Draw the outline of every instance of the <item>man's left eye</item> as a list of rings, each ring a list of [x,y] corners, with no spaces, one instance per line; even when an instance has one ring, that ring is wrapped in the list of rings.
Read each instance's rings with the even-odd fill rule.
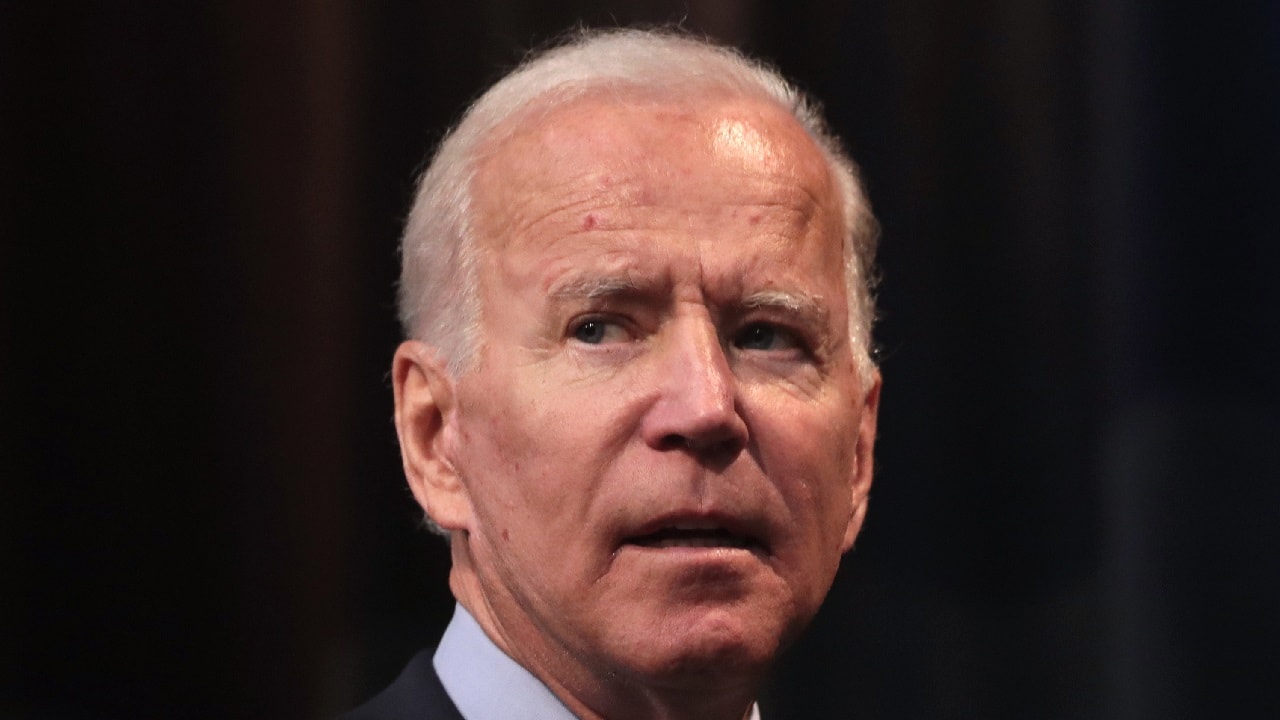
[[[603,344],[625,341],[628,336],[626,331],[619,323],[599,318],[588,318],[577,323],[570,328],[570,335],[576,340],[585,344]]]
[[[770,351],[793,350],[801,349],[804,345],[797,336],[792,332],[768,323],[750,323],[740,330],[733,340],[734,346],[740,349]]]

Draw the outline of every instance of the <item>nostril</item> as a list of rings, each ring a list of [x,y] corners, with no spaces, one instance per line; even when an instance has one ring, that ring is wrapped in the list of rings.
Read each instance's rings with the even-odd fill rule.
[[[720,470],[732,463],[745,446],[741,438],[734,435],[724,435],[717,437],[691,437],[675,433],[664,435],[656,444],[655,449],[665,452],[680,452],[695,457],[699,463],[711,468]]]
[[[690,444],[687,438],[678,434],[669,434],[662,437],[659,441],[657,449],[665,451],[687,448]]]

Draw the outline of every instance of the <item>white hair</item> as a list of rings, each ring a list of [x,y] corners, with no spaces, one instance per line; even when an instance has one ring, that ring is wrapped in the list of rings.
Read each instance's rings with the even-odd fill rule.
[[[477,277],[479,248],[474,233],[472,187],[481,156],[499,140],[499,130],[536,103],[547,110],[599,89],[653,93],[694,101],[712,91],[772,101],[790,112],[823,152],[842,199],[845,269],[849,310],[849,331],[861,376],[867,381],[873,369],[871,331],[874,320],[873,267],[878,228],[863,192],[854,164],[827,126],[815,104],[771,68],[724,47],[674,31],[622,29],[578,32],[566,42],[529,58],[475,101],[444,139],[421,179],[401,242],[402,271],[399,289],[399,316],[406,335],[434,346],[455,378],[471,367],[479,347],[480,304]]]

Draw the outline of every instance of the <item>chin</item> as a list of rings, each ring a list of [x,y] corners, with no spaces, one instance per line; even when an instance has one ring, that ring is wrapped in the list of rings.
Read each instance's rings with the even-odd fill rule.
[[[727,683],[754,682],[765,674],[790,634],[778,624],[778,616],[762,616],[757,612],[745,612],[739,607],[692,610],[670,613],[658,622],[659,631],[632,638],[632,651],[625,654],[632,672],[648,683],[673,687],[689,684],[714,684],[717,678]]]

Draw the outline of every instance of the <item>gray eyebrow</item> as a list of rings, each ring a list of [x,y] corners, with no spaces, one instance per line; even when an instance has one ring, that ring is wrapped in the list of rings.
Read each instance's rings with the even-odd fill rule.
[[[606,298],[638,293],[642,292],[642,285],[629,275],[601,276],[572,278],[549,289],[549,296],[556,299],[586,299]],[[765,290],[745,296],[738,305],[741,309],[774,309],[798,315],[818,324],[825,324],[829,316],[829,311],[821,302],[819,297],[801,293],[796,293],[779,290]]]
[[[751,294],[742,300],[741,306],[748,309],[763,308],[775,308],[804,316],[812,320],[824,322],[828,319],[828,311],[817,297],[805,294],[800,294],[776,290],[768,290]]]
[[[551,297],[560,299],[571,298],[595,298],[615,296],[639,291],[639,285],[628,276],[608,276],[606,277],[585,277],[575,278],[554,286],[548,291]]]

